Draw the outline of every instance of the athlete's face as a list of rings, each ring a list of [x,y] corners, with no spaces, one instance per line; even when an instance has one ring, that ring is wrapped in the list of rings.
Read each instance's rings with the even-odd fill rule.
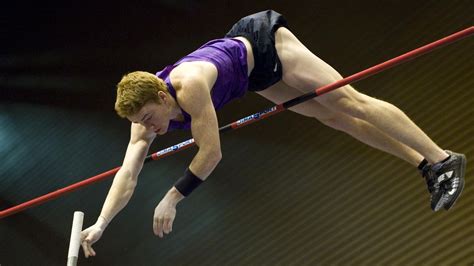
[[[134,123],[138,123],[144,126],[148,130],[153,132],[159,135],[163,135],[167,132],[169,124],[170,118],[170,113],[171,109],[165,100],[160,103],[156,103],[151,101],[146,104],[141,108],[137,114],[127,117],[130,121]]]

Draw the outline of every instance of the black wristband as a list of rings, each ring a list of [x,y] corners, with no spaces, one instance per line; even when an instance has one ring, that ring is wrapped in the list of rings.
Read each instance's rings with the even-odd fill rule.
[[[177,181],[174,185],[174,186],[180,193],[186,197],[204,181],[195,175],[187,168],[184,175],[180,178]]]

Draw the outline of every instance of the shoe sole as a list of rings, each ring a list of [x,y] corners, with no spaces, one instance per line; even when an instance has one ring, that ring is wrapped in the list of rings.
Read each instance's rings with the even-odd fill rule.
[[[457,200],[460,196],[464,188],[464,179],[466,164],[466,158],[464,155],[460,154],[462,159],[462,164],[460,177],[459,186],[454,195],[452,200],[446,203],[447,204],[443,207],[447,210],[448,210],[455,204]]]

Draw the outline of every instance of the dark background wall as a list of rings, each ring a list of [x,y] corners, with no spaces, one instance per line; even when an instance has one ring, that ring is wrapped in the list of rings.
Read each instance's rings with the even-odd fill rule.
[[[144,167],[134,196],[127,207],[115,219],[95,246],[98,256],[87,260],[81,257],[78,265],[194,265],[329,264],[470,265],[474,264],[473,167],[469,160],[474,156],[474,114],[473,41],[472,37],[355,84],[360,91],[393,103],[400,107],[442,147],[465,153],[469,161],[464,194],[452,210],[433,213],[429,207],[429,198],[424,182],[413,167],[395,158],[372,149],[341,133],[325,127],[316,121],[289,112],[221,136],[224,159],[202,187],[179,205],[172,234],[161,240],[152,234],[152,217],[155,206],[191,161],[196,151],[191,149]],[[311,50],[346,76],[472,25],[473,4],[471,0],[440,1],[247,1],[179,1],[163,0],[146,3],[125,3],[67,6],[19,3],[15,6],[3,6],[0,14],[0,208],[6,208],[120,165],[129,139],[129,123],[118,118],[113,111],[115,85],[124,73],[135,70],[157,71],[211,39],[221,37],[237,19],[248,14],[270,8],[286,15],[292,30]],[[73,211],[85,211],[85,227],[95,222],[111,182],[105,181],[0,221],[0,265],[65,265]],[[218,114],[220,126],[271,106],[269,102],[250,92],[245,98],[232,103]],[[158,138],[153,145],[152,152],[167,147],[190,137],[189,132],[177,132]]]

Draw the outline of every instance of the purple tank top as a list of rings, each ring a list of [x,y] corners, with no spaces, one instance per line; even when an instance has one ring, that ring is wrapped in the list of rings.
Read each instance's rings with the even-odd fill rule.
[[[221,108],[227,103],[236,98],[240,98],[246,93],[248,86],[247,53],[245,45],[240,40],[224,38],[210,41],[199,48],[195,51],[182,58],[173,65],[166,66],[163,70],[156,73],[156,76],[162,79],[166,84],[171,95],[176,99],[176,92],[171,83],[169,75],[172,70],[181,63],[185,62],[200,61],[205,61],[214,64],[217,69],[218,73],[216,81],[211,91],[211,96],[215,111]],[[177,129],[189,129],[191,125],[191,116],[181,109],[184,117],[184,122],[170,120],[168,132]]]

